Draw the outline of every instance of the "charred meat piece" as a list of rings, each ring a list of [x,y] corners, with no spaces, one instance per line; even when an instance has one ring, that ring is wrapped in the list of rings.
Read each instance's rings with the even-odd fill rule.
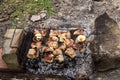
[[[60,55],[56,56],[55,60],[56,60],[60,63],[64,62],[64,57],[61,53]]]
[[[59,48],[59,49],[64,50],[66,49],[66,46],[64,42]]]
[[[59,63],[64,62],[64,58],[62,52],[62,50],[58,49],[57,49],[53,51],[53,53],[56,57],[55,56],[55,61],[56,59]]]
[[[36,48],[35,42],[34,44],[32,41],[31,46],[31,48],[34,48],[32,49]]]
[[[68,32],[64,33],[67,39],[70,39],[71,38],[71,34],[68,30]]]
[[[85,42],[86,38],[87,37],[83,35],[79,35],[76,39],[75,41],[76,43],[80,43]]]
[[[79,50],[81,48],[82,50],[83,47],[84,46],[78,43],[75,43],[73,46],[73,48]]]
[[[45,47],[45,45],[42,49],[43,54],[45,52],[53,52],[54,49],[53,48]]]
[[[53,36],[49,38],[49,41],[58,41],[59,40],[58,37],[54,36]]]
[[[69,48],[67,48],[65,52],[65,54],[72,58],[72,59],[76,57],[76,54],[73,48],[71,47]]]
[[[59,40],[60,42],[64,42],[66,39],[70,39],[71,37],[71,35],[69,31],[67,32],[59,32],[59,36],[58,34]]]
[[[49,63],[53,62],[54,58],[53,51],[53,49],[47,47],[43,47],[42,50],[43,56],[42,60],[45,62],[49,62]]]
[[[43,36],[39,33],[40,34],[35,34],[34,38],[33,36],[33,41],[37,42],[41,41],[42,37]]]
[[[58,48],[58,42],[56,41],[48,41],[47,44],[48,46],[54,49]]]
[[[27,56],[29,58],[33,59],[38,57],[39,56],[39,52],[37,50],[33,49],[29,49]]]
[[[74,40],[72,39],[66,39],[64,42],[67,47],[71,47],[70,46],[72,47],[74,43]]]
[[[72,34],[77,35],[83,35],[84,34],[84,30],[83,29],[79,29],[73,32],[75,33]]]
[[[45,29],[43,29],[39,31],[40,33],[43,37],[46,36],[47,32]]]
[[[35,42],[37,43],[32,42],[31,44],[31,48],[38,48],[38,49],[42,47],[41,42]]]
[[[84,48],[84,46],[80,44],[76,43],[73,45],[74,50],[75,49],[80,51],[78,52],[82,52]]]
[[[58,49],[55,49],[53,52],[53,53],[55,56],[60,55],[62,55],[62,50]]]
[[[45,53],[43,55],[42,61],[50,63],[52,63],[54,59],[54,55],[53,54]]]
[[[42,39],[42,36],[40,32],[38,31],[40,30],[34,29],[34,34],[33,41],[38,42]]]
[[[52,37],[53,36],[57,36],[58,35],[58,31],[56,30],[50,30],[50,32],[49,36]]]

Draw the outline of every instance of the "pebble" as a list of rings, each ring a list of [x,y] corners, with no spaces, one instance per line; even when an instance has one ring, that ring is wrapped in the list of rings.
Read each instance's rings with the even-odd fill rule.
[[[61,17],[64,15],[60,12],[58,12],[58,16]]]
[[[46,13],[42,13],[39,15],[31,15],[33,16],[29,19],[34,22],[35,22],[40,20],[46,17]]]
[[[41,17],[40,15],[31,15],[33,16],[29,19],[34,22],[36,21],[38,21],[42,18]]]
[[[46,13],[41,13],[40,16],[41,18],[45,18],[46,17]]]

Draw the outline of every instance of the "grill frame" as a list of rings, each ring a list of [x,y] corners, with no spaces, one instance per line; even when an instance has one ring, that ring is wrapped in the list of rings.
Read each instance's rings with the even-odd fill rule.
[[[36,28],[35,27],[32,27],[28,28],[27,32],[25,29],[22,41],[20,47],[18,49],[18,54],[17,52],[18,57],[18,61],[20,65],[21,66],[23,67],[21,68],[26,70],[25,66],[25,62],[23,61],[26,61],[27,58],[23,58],[25,59],[22,58],[27,55],[25,54],[27,53],[29,48],[30,48],[30,44],[32,41],[32,37],[34,36],[33,33],[30,32],[34,32],[32,31]],[[80,65],[84,64],[84,62],[85,62],[87,57],[92,54],[88,54],[87,55],[86,50],[83,52],[86,54],[83,58],[82,56],[83,60],[83,61]],[[68,28],[70,29],[66,28],[61,28],[56,30],[66,30],[64,31],[68,30],[72,30],[77,29],[79,28]],[[61,76],[65,78],[70,78],[68,76],[60,75],[62,76],[56,75],[50,74],[52,75],[48,74],[44,74],[44,75],[55,76],[61,77]],[[29,37],[29,41],[28,39],[27,44],[25,40]],[[48,30],[53,29],[57,29],[55,28],[50,28],[48,29],[47,27]],[[75,79],[75,77],[73,78],[70,77],[71,79]],[[86,43],[86,48],[85,49],[87,49],[87,45]],[[30,35],[28,36],[26,38],[26,35]],[[25,45],[28,47],[23,47]],[[36,29],[40,29],[42,28],[38,28]],[[88,34],[87,32],[86,34]],[[87,37],[89,37],[88,35]],[[23,57],[20,57],[21,56]],[[29,72],[28,71],[28,73],[29,73]]]

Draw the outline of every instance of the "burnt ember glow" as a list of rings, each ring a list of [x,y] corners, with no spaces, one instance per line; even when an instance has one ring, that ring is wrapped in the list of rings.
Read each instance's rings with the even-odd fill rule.
[[[49,75],[66,76],[71,78],[75,78],[77,74],[77,72],[79,68],[84,61],[82,60],[85,58],[85,54],[84,54],[86,49],[85,49],[87,44],[86,40],[87,36],[83,34],[85,33],[84,30],[78,29],[67,31],[66,32],[61,30],[49,29],[35,29],[31,31],[29,30],[26,35],[25,34],[22,42],[23,42],[19,51],[20,55],[19,61],[24,67],[28,72],[31,72],[35,74],[45,74]]]

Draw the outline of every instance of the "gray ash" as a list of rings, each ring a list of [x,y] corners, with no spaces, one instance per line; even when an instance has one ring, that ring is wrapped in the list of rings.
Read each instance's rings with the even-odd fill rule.
[[[18,55],[19,59],[19,61],[20,65],[24,66],[24,69],[29,72],[36,74],[41,74],[50,75],[61,76],[68,77],[72,79],[76,79],[75,78],[78,73],[77,74],[78,69],[81,65],[82,64],[84,63],[84,59],[85,55],[84,53],[80,54],[79,51],[75,50],[77,51],[75,51],[77,55],[74,59],[72,59],[64,54],[64,59],[66,60],[62,63],[58,63],[57,61],[51,62],[53,63],[42,62],[42,52],[40,48],[39,51],[39,57],[35,58],[36,59],[31,59],[27,58],[27,55],[26,57],[29,47],[30,49],[30,45],[32,41],[32,39],[34,34],[30,31],[29,30],[25,36],[24,34],[24,37],[22,41],[21,48],[20,46],[19,52],[20,54]],[[86,46],[85,44],[84,46]]]

